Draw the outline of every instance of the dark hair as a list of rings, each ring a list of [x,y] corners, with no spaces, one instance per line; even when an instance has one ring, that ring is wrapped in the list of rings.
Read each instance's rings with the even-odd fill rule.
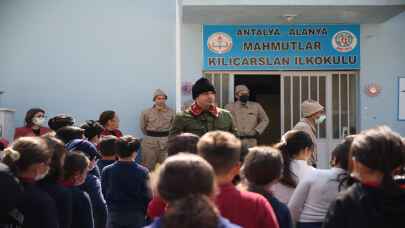
[[[213,131],[207,133],[201,137],[197,145],[197,149],[199,154],[209,162],[212,166],[217,174],[225,174],[230,171],[232,167],[240,162],[241,146],[241,141],[232,134],[228,132],[220,131]]]
[[[219,215],[220,217],[218,210],[215,206],[209,199],[209,198],[203,195],[190,195],[175,201],[171,203],[169,208],[166,211],[162,218],[163,227],[174,228],[216,228],[218,227]]]
[[[197,154],[197,145],[199,138],[200,137],[196,135],[191,133],[183,133],[179,135],[178,135],[171,139],[168,143],[168,156],[171,156],[181,152],[186,152],[194,154]]]
[[[63,157],[67,154],[67,151],[62,141],[56,138],[57,137],[46,136],[41,137],[43,138],[48,148],[51,152],[52,153],[52,157],[50,165],[50,169],[48,174],[41,182],[53,183],[57,183],[63,179],[63,167],[61,162]]]
[[[249,154],[246,156],[244,164],[243,172],[250,185],[260,186],[264,186],[281,177],[282,173],[283,163],[281,152],[277,149],[271,147],[265,146],[260,146],[258,147],[254,147],[249,149]]]
[[[82,139],[84,135],[84,130],[78,127],[74,126],[67,126],[60,128],[56,133],[56,137],[60,139],[66,144],[75,139]]]
[[[197,155],[186,153],[181,153],[167,158],[159,170],[157,185],[157,189],[161,197],[166,201],[170,203],[189,195],[203,195],[210,196],[215,191],[215,175],[212,167],[204,159]]]
[[[51,129],[56,132],[58,130],[63,127],[67,126],[71,126],[74,125],[74,121],[73,117],[65,114],[60,114],[48,120],[48,125],[50,128]]]
[[[140,148],[140,140],[130,135],[126,135],[120,138],[117,138],[116,144],[117,148],[117,153],[118,157],[122,158],[126,158],[131,156],[134,153]]]
[[[0,151],[3,151],[6,147],[4,143],[0,140]]]
[[[369,169],[383,173],[383,177],[381,185],[384,190],[394,193],[400,187],[394,182],[392,174],[395,169],[404,167],[405,161],[405,147],[400,135],[394,132],[388,126],[382,126],[364,131],[355,137],[351,146],[352,157],[358,162],[369,168]]]
[[[74,176],[79,172],[81,174],[88,168],[89,164],[89,160],[83,153],[74,151],[75,152],[69,152],[66,157],[65,159],[64,166],[64,180],[68,180]]]
[[[2,161],[7,165],[8,165],[10,169],[14,174],[18,176],[20,172],[24,172],[32,165],[44,162],[48,162],[52,155],[51,151],[47,148],[46,144],[42,138],[36,137],[21,137],[14,142],[10,148],[5,149],[5,156]]]
[[[310,136],[306,132],[302,131],[291,130],[287,132],[284,136],[284,140],[276,145],[274,146],[281,151],[284,163],[283,171],[283,175],[281,179],[280,178],[280,183],[290,187],[295,188],[297,184],[296,175],[292,172],[290,167],[291,163],[295,156],[299,155],[301,151],[307,148],[313,149],[314,145],[312,140]]]
[[[96,121],[92,120],[89,120],[85,122],[86,123],[82,125],[81,128],[84,129],[84,134],[87,139],[91,140],[93,137],[98,136],[103,132],[104,128],[101,124]]]
[[[115,115],[115,111],[110,110],[106,110],[108,111],[105,111],[100,114],[98,122],[103,126],[105,126],[108,121],[114,119]]]
[[[24,122],[25,120],[25,126],[27,126],[31,124],[32,124],[32,120],[34,116],[38,113],[44,113],[45,115],[45,111],[43,109],[39,108],[31,108],[33,109],[29,109],[26,114],[25,117]]]
[[[332,152],[331,157],[332,160],[335,160],[335,166],[337,165],[342,169],[346,171],[338,175],[337,180],[339,183],[338,189],[340,192],[342,188],[346,189],[356,182],[356,181],[357,180],[350,176],[349,163],[351,158],[350,155],[350,148],[355,136],[356,135],[349,135],[340,143],[336,146]]]
[[[108,136],[103,136],[99,144],[99,148],[101,155],[106,156],[112,156],[116,155],[117,151],[117,140],[118,138],[112,135],[106,135]]]

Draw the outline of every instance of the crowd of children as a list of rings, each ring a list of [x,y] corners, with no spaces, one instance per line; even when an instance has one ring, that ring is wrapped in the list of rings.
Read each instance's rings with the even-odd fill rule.
[[[332,150],[331,169],[322,170],[311,167],[309,163],[314,146],[310,136],[303,131],[291,130],[284,135],[278,144],[271,146],[258,146],[246,149],[235,135],[222,131],[211,131],[200,137],[190,133],[183,133],[170,140],[168,146],[168,158],[153,170],[149,170],[135,161],[142,141],[130,135],[123,135],[119,130],[119,119],[114,111],[103,112],[98,121],[88,121],[77,127],[73,118],[67,115],[58,115],[48,121],[49,128],[44,127],[45,110],[32,108],[27,114],[25,127],[17,129],[14,142],[2,148],[0,167],[0,227],[49,228],[132,228],[142,227],[155,228],[161,227],[172,228],[238,228],[275,228],[400,227],[405,213],[405,181],[404,177],[405,145],[401,136],[385,126],[374,128],[347,137]]]

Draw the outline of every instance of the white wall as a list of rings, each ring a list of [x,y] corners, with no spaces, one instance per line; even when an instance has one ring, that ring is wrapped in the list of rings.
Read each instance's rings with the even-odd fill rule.
[[[44,107],[50,117],[60,113],[72,114],[79,122],[89,119],[96,119],[103,110],[112,109],[117,111],[121,120],[121,129],[125,133],[140,135],[138,127],[138,116],[142,110],[152,105],[152,94],[155,88],[161,88],[168,93],[170,106],[175,108],[175,1],[161,0],[148,1],[112,0],[37,0],[33,1],[13,0],[0,1],[0,90],[6,91],[1,97],[1,106],[16,109],[16,126],[22,125],[25,112],[32,107]]]

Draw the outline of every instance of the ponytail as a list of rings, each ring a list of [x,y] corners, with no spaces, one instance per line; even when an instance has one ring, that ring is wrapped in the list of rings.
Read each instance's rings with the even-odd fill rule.
[[[292,171],[290,167],[292,161],[292,157],[290,156],[289,151],[287,147],[287,143],[284,141],[283,141],[279,143],[274,147],[280,150],[282,155],[284,164],[283,166],[283,170],[281,178],[279,182],[289,187],[295,188],[297,186],[297,182],[295,178],[297,178],[297,177]]]
[[[18,169],[17,168],[17,163],[21,156],[19,152],[9,147],[5,149],[4,152],[5,155],[2,161],[3,161],[3,163],[7,165],[12,173],[16,174]]]
[[[168,209],[165,214],[162,218],[163,227],[170,228],[187,228],[191,227],[196,228],[214,228],[218,227],[219,217],[219,213],[217,209],[207,196],[200,194],[191,194],[187,196],[174,201],[170,203]]]

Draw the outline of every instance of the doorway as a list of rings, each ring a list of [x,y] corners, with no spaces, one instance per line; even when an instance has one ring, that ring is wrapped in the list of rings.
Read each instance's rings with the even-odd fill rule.
[[[250,100],[257,102],[262,106],[268,116],[269,120],[269,125],[260,137],[259,136],[258,143],[260,145],[271,145],[276,143],[280,141],[281,134],[280,127],[281,129],[280,108],[280,93],[280,75],[269,75],[235,74],[234,77],[234,86],[242,84],[246,85],[250,91]]]

